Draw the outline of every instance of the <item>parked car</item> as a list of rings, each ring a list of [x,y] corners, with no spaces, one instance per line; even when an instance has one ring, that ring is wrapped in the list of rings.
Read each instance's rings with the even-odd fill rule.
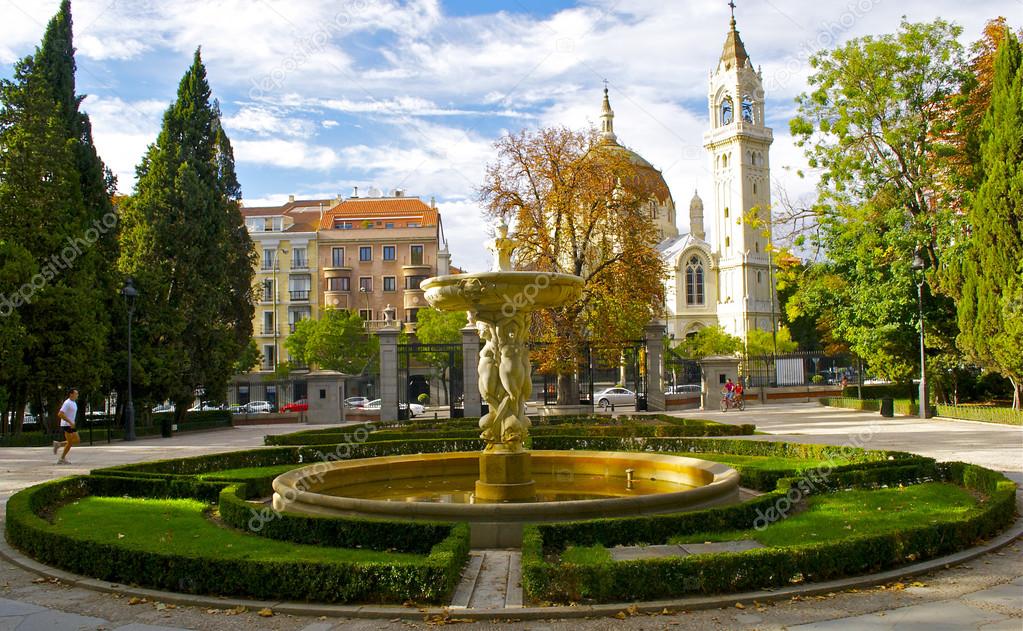
[[[606,409],[612,405],[623,405],[634,404],[636,401],[636,393],[625,388],[614,387],[607,388],[595,393],[594,397],[598,405],[602,409]]]
[[[227,407],[227,410],[232,414],[242,414],[246,413],[246,409],[244,405],[236,404],[232,404]]]
[[[702,390],[701,385],[697,384],[688,384],[684,385],[677,385],[667,390],[665,394],[699,394]]]
[[[358,396],[354,397],[349,397],[344,400],[345,407],[352,408],[362,408],[369,404],[370,400],[365,397]]]
[[[425,412],[425,408],[423,405],[415,403],[410,404],[402,403],[399,405],[401,409],[410,409],[410,417],[412,418],[421,415]],[[362,409],[371,410],[380,410],[382,403],[381,399],[376,399],[366,404]]]
[[[154,414],[163,413],[168,413],[175,412],[176,407],[172,404],[165,403],[156,406],[150,411]]]
[[[195,405],[187,411],[191,412],[195,412],[216,411],[224,409],[222,406],[209,403],[199,405]]]
[[[308,411],[309,408],[308,399],[300,399],[281,407],[281,412],[288,413],[296,413]]]
[[[275,409],[274,405],[267,401],[252,401],[245,405],[245,411],[250,414],[259,413],[273,413]]]

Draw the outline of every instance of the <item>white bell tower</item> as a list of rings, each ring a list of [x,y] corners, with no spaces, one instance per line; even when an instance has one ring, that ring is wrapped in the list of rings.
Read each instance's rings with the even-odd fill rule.
[[[710,130],[704,134],[704,146],[713,158],[713,209],[708,218],[714,229],[711,244],[719,266],[718,297],[718,321],[726,331],[744,338],[753,327],[771,331],[777,319],[771,257],[767,250],[770,239],[765,233],[770,227],[769,148],[773,140],[772,130],[764,125],[764,94],[761,74],[754,69],[737,30],[733,12],[723,51],[716,69],[710,73],[709,96]],[[749,222],[748,216],[754,212],[760,218],[759,226]]]

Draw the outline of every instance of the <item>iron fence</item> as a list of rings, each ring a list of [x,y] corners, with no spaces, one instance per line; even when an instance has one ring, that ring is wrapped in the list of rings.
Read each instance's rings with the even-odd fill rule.
[[[843,355],[828,355],[821,351],[804,351],[785,354],[746,356],[741,360],[740,373],[748,387],[774,387],[820,385],[841,385],[844,380],[848,383],[856,383],[859,377],[859,369],[855,358]]]

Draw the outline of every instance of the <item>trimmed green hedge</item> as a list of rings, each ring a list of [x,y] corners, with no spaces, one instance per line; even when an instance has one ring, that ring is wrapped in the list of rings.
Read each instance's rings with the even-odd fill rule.
[[[37,560],[70,571],[109,581],[189,593],[235,595],[276,600],[281,599],[302,601],[400,603],[408,601],[439,602],[444,600],[457,583],[469,549],[468,527],[463,524],[449,527],[448,535],[433,546],[423,561],[414,563],[302,562],[274,559],[228,559],[212,557],[197,558],[154,551],[129,550],[113,543],[103,543],[54,532],[43,517],[44,511],[89,494],[93,484],[125,485],[129,482],[113,477],[98,483],[87,477],[64,478],[32,487],[13,495],[7,506],[6,535],[10,544]],[[146,480],[138,484],[165,482]]]
[[[375,520],[368,519],[309,516],[285,512],[278,513],[267,507],[258,508],[244,501],[251,496],[248,485],[240,484],[224,488],[219,495],[219,507],[222,520],[235,528],[270,538],[302,544],[387,551],[392,550],[422,554],[426,554],[451,535],[454,524],[446,523]]]
[[[1015,516],[1015,484],[996,472],[963,463],[937,465],[933,463],[839,472],[818,483],[816,492],[849,486],[860,487],[926,481],[933,476],[985,494],[984,502],[965,520],[930,524],[876,536],[851,536],[841,540],[780,548],[763,548],[737,553],[722,553],[580,565],[547,561],[548,555],[562,551],[567,545],[624,545],[664,543],[672,536],[722,529],[747,529],[801,483],[797,479],[781,480],[777,490],[743,504],[684,514],[527,526],[523,537],[523,587],[532,598],[559,602],[590,599],[602,602],[672,598],[694,593],[710,594],[753,590],[787,585],[795,581],[820,581],[897,567],[907,562],[936,557],[968,547],[1010,525]]]

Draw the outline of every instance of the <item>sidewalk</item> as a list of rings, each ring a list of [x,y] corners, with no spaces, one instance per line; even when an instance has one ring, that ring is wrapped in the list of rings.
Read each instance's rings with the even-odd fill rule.
[[[799,629],[824,631],[834,629],[1001,629],[1019,631],[1023,626],[1023,545],[1018,541],[1001,551],[929,576],[868,590],[858,590],[767,605],[626,618],[565,620],[473,624],[474,629],[578,631],[582,629]],[[262,618],[256,612],[169,606],[151,602],[131,604],[127,598],[39,581],[36,576],[0,561],[0,630],[71,629],[134,631],[170,631],[178,629],[315,631],[425,628],[425,624],[380,620],[343,620],[278,615]],[[685,411],[676,415],[735,423],[756,423],[759,431],[771,433],[749,438],[843,445],[859,434],[865,448],[906,450],[946,460],[965,460],[1005,472],[1018,481],[1023,481],[1023,428],[933,419],[925,422],[908,417],[883,419],[875,414],[825,408],[812,404],[793,404],[785,406],[753,408],[745,412]],[[14,491],[44,480],[116,464],[259,447],[264,435],[291,432],[301,427],[269,425],[125,443],[79,447],[72,452],[73,465],[56,467],[50,448],[0,449],[0,499],[5,500]]]

